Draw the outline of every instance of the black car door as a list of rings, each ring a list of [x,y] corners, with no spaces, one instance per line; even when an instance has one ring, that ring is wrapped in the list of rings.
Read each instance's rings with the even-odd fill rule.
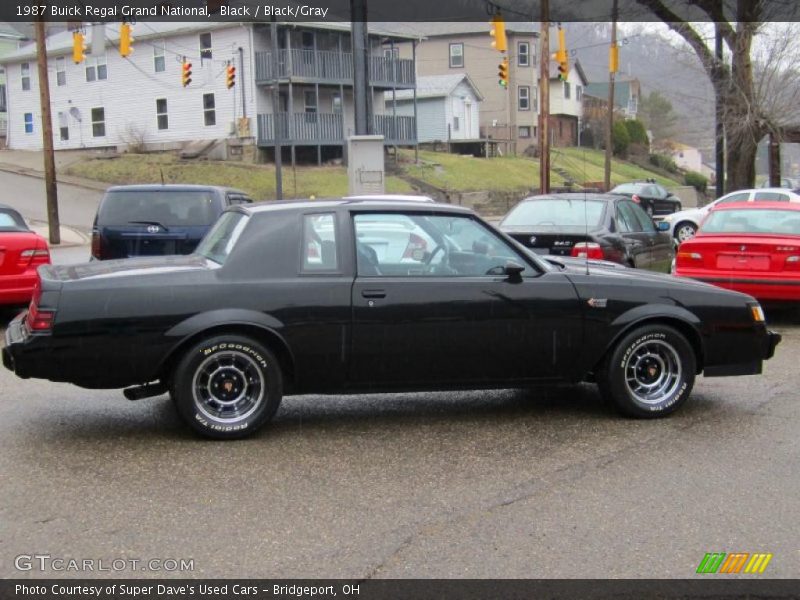
[[[348,380],[354,387],[418,388],[476,386],[534,379],[557,379],[563,376],[581,343],[582,327],[581,313],[573,286],[562,273],[540,268],[500,236],[469,215],[402,214],[397,222],[407,219],[405,238],[397,236],[402,227],[388,223],[368,225],[364,214],[354,214],[357,272],[352,291],[352,340]],[[509,259],[525,267],[521,277],[514,281],[502,271]]]
[[[648,268],[655,271],[666,273],[670,271],[672,259],[674,254],[672,241],[668,232],[662,232],[658,231],[652,218],[639,206],[633,204],[630,207],[643,232],[647,239],[647,244],[650,250],[649,263]]]
[[[616,202],[616,228],[623,240],[625,247],[626,261],[631,265],[637,268],[651,268],[652,258],[651,248],[655,240],[645,232],[636,215],[635,209],[643,210],[631,201],[624,199]]]

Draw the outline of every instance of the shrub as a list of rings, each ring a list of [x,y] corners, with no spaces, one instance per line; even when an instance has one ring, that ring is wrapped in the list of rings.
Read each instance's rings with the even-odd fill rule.
[[[625,124],[630,140],[630,144],[638,144],[647,145],[649,142],[645,128],[642,122],[636,119],[629,119],[622,122]]]
[[[620,121],[615,121],[613,127],[613,134],[612,138],[613,144],[613,155],[620,157],[626,157],[630,143],[630,137],[628,133],[627,128],[624,123]]]
[[[677,173],[678,169],[677,165],[671,156],[663,154],[650,154],[649,160],[650,164],[667,171],[671,173]]]
[[[701,193],[705,193],[708,182],[708,180],[705,176],[700,173],[693,171],[686,171],[684,178],[685,184],[694,187],[697,191]]]

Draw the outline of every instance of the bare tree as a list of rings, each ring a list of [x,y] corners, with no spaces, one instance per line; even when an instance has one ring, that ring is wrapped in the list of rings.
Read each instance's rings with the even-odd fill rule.
[[[682,37],[699,59],[713,87],[716,99],[721,105],[726,139],[727,189],[739,189],[753,186],[755,182],[755,161],[758,142],[770,133],[778,135],[795,105],[787,104],[797,94],[789,91],[785,77],[792,67],[788,58],[790,53],[796,51],[796,43],[781,36],[772,36],[763,46],[763,53],[755,70],[753,53],[754,41],[768,19],[767,4],[764,0],[737,0],[727,3],[716,0],[693,0],[692,4],[704,12],[711,21],[718,23],[720,32],[730,56],[730,65],[716,58],[713,51],[713,37],[701,35],[696,26],[682,20],[667,4],[667,0],[637,0],[638,3],[648,8],[672,30]]]

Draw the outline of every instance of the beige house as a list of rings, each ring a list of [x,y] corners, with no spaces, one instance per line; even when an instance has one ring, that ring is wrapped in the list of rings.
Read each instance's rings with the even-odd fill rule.
[[[507,89],[499,85],[498,73],[502,55],[490,46],[489,23],[442,23],[414,23],[414,32],[425,38],[416,45],[417,75],[424,76],[467,73],[484,98],[480,108],[480,136],[501,141],[500,148],[503,152],[521,153],[536,143],[538,112],[538,33],[533,23],[506,23],[509,64],[509,85]],[[399,48],[400,58],[412,58],[412,43],[400,43]]]

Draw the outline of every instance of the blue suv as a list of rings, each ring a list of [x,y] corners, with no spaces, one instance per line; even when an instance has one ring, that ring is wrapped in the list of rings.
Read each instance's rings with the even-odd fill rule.
[[[225,208],[235,204],[252,203],[251,199],[244,192],[234,189],[214,186],[173,184],[175,185],[138,185],[116,186],[108,189],[98,208],[92,231],[91,255],[94,260],[107,260],[141,256],[191,254]]]

